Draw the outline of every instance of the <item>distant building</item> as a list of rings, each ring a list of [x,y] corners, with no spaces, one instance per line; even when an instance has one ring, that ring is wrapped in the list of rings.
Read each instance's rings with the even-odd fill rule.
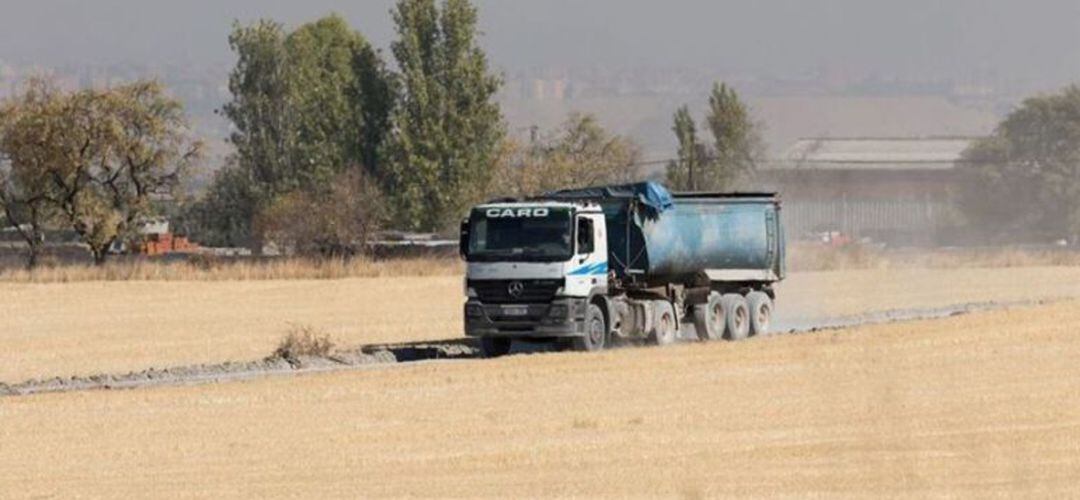
[[[170,231],[170,223],[168,219],[163,217],[149,217],[141,220],[138,224],[137,233],[142,236],[157,236],[169,233]]]
[[[184,236],[176,236],[170,230],[170,222],[165,217],[150,217],[140,221],[136,230],[137,236],[128,242],[117,242],[111,250],[115,253],[132,253],[150,256],[156,256],[177,253],[189,253],[199,251],[198,246],[192,243]]]
[[[823,234],[841,234],[849,238],[869,238],[876,241],[898,245],[947,243],[957,224],[952,199],[961,176],[955,166],[974,139],[962,137],[936,138],[809,138],[796,141],[781,160],[762,169],[761,176],[765,185],[782,193],[787,232],[792,239],[818,238]]]

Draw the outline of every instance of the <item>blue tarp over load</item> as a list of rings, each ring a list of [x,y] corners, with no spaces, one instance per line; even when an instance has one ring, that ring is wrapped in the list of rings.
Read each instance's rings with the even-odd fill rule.
[[[547,199],[587,199],[600,201],[607,199],[620,199],[624,200],[635,199],[642,205],[650,208],[658,213],[668,210],[674,206],[674,199],[670,192],[661,184],[654,182],[642,182],[642,183],[564,190],[547,193],[541,197]]]
[[[746,281],[774,281],[783,278],[783,241],[779,218],[779,203],[775,195],[768,193],[707,193],[673,194],[658,182],[643,183],[565,190],[549,193],[539,198],[551,200],[592,201],[600,204],[605,214],[608,229],[609,267],[621,279],[639,282],[677,280],[708,271],[713,275],[744,276]]]

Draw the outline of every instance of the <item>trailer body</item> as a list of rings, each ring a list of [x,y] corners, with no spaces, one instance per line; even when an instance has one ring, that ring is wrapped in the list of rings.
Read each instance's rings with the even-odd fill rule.
[[[703,193],[671,194],[655,182],[632,185],[561,191],[547,194],[544,199],[595,201],[602,207],[609,237],[609,259],[616,274],[627,281],[668,282],[683,282],[702,272],[710,272],[717,276],[742,277],[759,281],[776,282],[784,277],[784,244],[780,216],[780,204],[776,195],[769,193]]]

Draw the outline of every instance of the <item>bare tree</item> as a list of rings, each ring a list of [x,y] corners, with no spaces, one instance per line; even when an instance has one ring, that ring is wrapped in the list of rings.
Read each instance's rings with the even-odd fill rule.
[[[295,191],[277,198],[257,222],[268,240],[288,252],[306,256],[331,257],[349,257],[364,253],[370,236],[381,227],[387,218],[386,204],[378,185],[361,169],[353,168],[339,174],[325,192]]]
[[[639,165],[641,158],[641,148],[631,139],[611,133],[602,127],[593,115],[575,114],[570,115],[562,127],[556,133],[527,145],[505,140],[497,162],[496,173],[491,190],[494,194],[518,196],[530,195],[570,187],[582,187],[599,184],[632,182],[640,179]]]

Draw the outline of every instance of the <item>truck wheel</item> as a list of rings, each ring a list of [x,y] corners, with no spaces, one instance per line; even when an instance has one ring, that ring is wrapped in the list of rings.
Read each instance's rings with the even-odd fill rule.
[[[510,352],[512,344],[512,339],[503,337],[481,337],[480,341],[481,353],[484,358],[494,358],[504,356]]]
[[[581,337],[575,337],[572,341],[573,348],[577,351],[596,351],[604,349],[607,339],[607,327],[601,308],[595,304],[590,304],[587,311],[585,329],[585,334]]]
[[[653,328],[649,335],[649,339],[651,343],[662,346],[672,344],[676,341],[677,333],[676,317],[673,305],[667,301],[653,301],[652,304],[654,308],[655,318]]]
[[[712,340],[719,340],[723,338],[726,327],[726,317],[722,297],[718,292],[711,292],[708,297],[707,303],[694,306],[693,311],[695,328],[698,339],[703,341]]]
[[[750,329],[750,313],[748,301],[742,295],[736,294],[727,294],[723,296],[723,307],[726,317],[726,331],[728,339],[734,341],[742,340],[748,337]]]
[[[767,294],[759,291],[755,291],[747,295],[750,317],[750,330],[752,336],[767,336],[770,332],[771,317],[773,310],[773,305],[772,301]]]

